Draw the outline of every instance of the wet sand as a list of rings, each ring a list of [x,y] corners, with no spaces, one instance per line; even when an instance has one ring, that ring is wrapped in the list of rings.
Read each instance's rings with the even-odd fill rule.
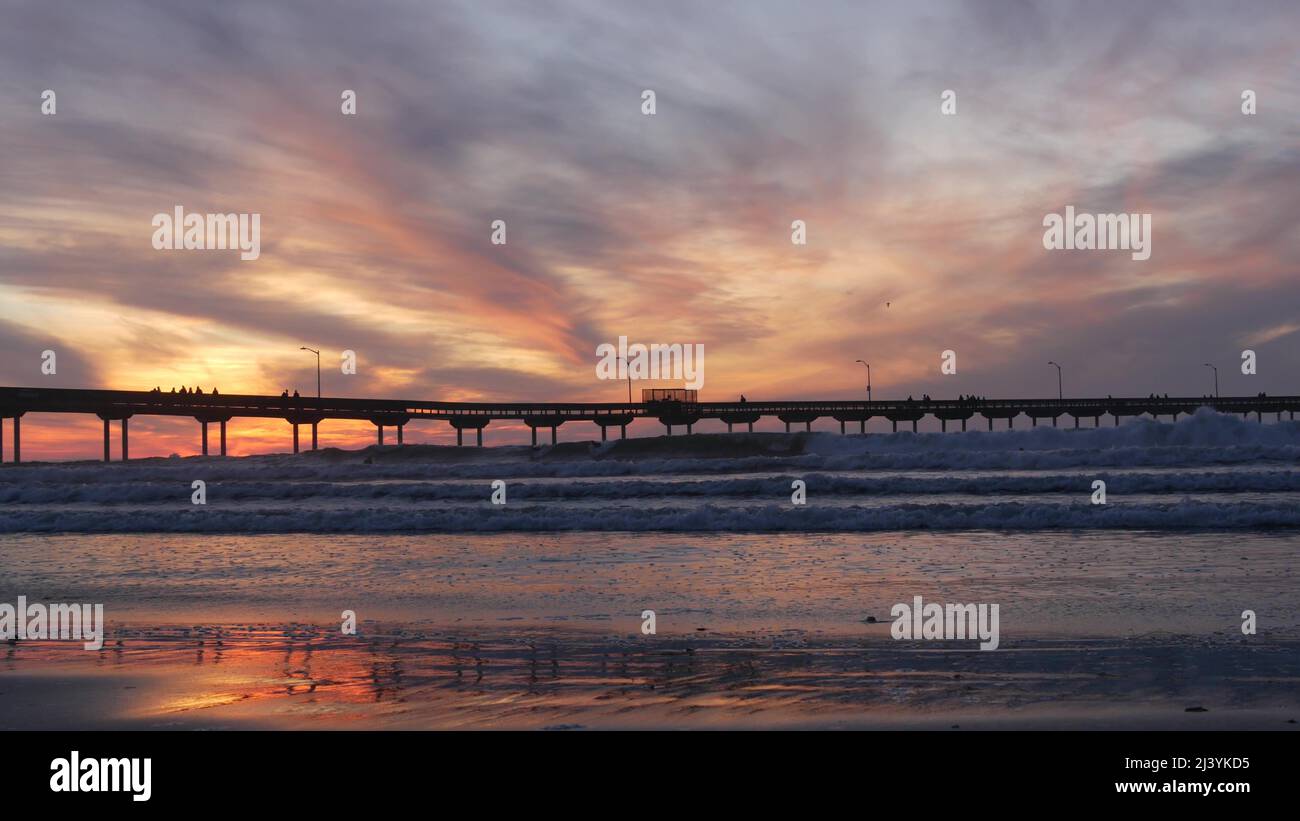
[[[1014,727],[1096,729],[1297,729],[1300,712],[1300,642],[1261,635],[1244,640],[1158,634],[1120,639],[1029,640],[1006,642],[997,652],[981,652],[970,642],[895,642],[881,623],[837,639],[790,633],[779,635],[613,636],[565,630],[434,633],[384,626],[354,637],[339,635],[336,627],[296,625],[121,630],[97,653],[59,642],[20,642],[6,646],[0,664],[0,729],[760,729],[764,728],[993,729]]]
[[[16,533],[0,536],[0,601],[103,603],[109,640],[102,651],[84,651],[78,641],[0,644],[0,729],[175,728],[397,729],[1124,728],[1296,729],[1300,708],[1300,587],[1295,582],[1296,530],[1264,531],[924,531],[856,533],[674,533],[656,532],[341,534]],[[1001,645],[983,653],[972,642],[897,642],[890,637],[891,606],[918,596],[929,602],[998,604]],[[342,611],[356,611],[358,636],[343,635],[340,620]],[[656,612],[657,634],[642,635],[640,613]],[[1257,613],[1258,634],[1242,634],[1242,612]]]

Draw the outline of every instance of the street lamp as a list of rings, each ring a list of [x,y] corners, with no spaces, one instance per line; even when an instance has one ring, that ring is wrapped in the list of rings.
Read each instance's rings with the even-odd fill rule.
[[[627,368],[628,394],[628,403],[632,404],[632,379],[630,373],[630,368]],[[616,361],[623,362],[626,366],[627,361],[624,357],[616,357]]]
[[[1203,363],[1204,366],[1212,368],[1214,372],[1214,395],[1216,399],[1219,397],[1219,389],[1218,380],[1217,367],[1209,363]]]
[[[321,387],[320,364],[320,351],[318,350],[303,346],[300,350],[308,351],[314,353],[317,359],[317,375],[318,401],[321,397]]]
[[[1058,371],[1058,400],[1063,402],[1063,394],[1062,381],[1061,366],[1053,361],[1049,361],[1047,364],[1055,366]]]
[[[867,381],[868,401],[872,402],[872,391],[870,369],[870,365],[863,360],[860,359],[855,361],[858,363],[864,364],[867,370]]]

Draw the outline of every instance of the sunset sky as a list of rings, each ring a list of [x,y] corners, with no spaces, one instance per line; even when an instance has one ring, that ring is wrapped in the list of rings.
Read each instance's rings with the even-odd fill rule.
[[[705,399],[862,398],[865,380],[858,358],[871,362],[876,399],[910,394],[1048,396],[1057,390],[1053,359],[1065,365],[1065,393],[1076,395],[1206,394],[1212,386],[1204,361],[1219,364],[1223,394],[1300,393],[1300,7],[1293,3],[1006,2],[710,3],[425,2],[4,2],[0,23],[0,385],[142,389],[217,385],[223,393],[315,392],[315,361],[300,345],[323,348],[325,395],[478,401],[625,399],[626,384],[595,379],[596,346],[610,341],[703,343],[706,353]],[[1154,251],[1146,262],[1121,251],[1045,251],[1042,218],[1070,205],[1081,211],[1151,213]],[[261,213],[261,258],[242,262],[237,251],[154,251],[152,217],[180,205],[190,212]],[[95,457],[99,420],[29,415],[23,425],[25,459]],[[132,420],[132,456],[196,452],[198,425],[191,420]],[[276,421],[235,420],[233,454],[288,448],[289,426]],[[322,444],[356,446],[373,440],[370,424],[324,423]],[[431,422],[411,426],[409,441],[454,442],[450,426]],[[489,443],[526,441],[526,429],[496,422]],[[598,436],[595,425],[565,425],[562,440]],[[1258,376],[1239,373],[1242,349],[1258,352]],[[940,375],[940,352],[957,351],[958,374]],[[58,375],[40,374],[42,350],[58,352]],[[358,374],[340,374],[339,353],[357,351]],[[357,91],[357,116],[340,113],[342,90]],[[808,245],[790,243],[794,219],[807,221]],[[943,90],[956,91],[957,115],[939,113]],[[41,115],[42,90],[57,92],[57,114]],[[495,219],[507,221],[507,245],[490,244]],[[1242,90],[1257,93],[1257,115],[1242,115]],[[657,113],[642,115],[642,90],[656,91]]]

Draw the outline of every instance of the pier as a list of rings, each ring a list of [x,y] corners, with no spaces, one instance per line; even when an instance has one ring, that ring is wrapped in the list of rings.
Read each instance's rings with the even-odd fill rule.
[[[103,421],[104,461],[111,461],[112,423],[119,422],[121,459],[129,458],[129,419],[138,416],[181,416],[196,419],[202,454],[209,455],[211,428],[217,427],[216,452],[224,456],[227,450],[227,422],[235,418],[281,418],[290,426],[294,453],[301,449],[300,427],[310,426],[311,450],[319,448],[319,425],[326,420],[366,420],[375,425],[377,444],[385,444],[385,428],[393,429],[396,444],[403,445],[406,424],[419,420],[443,421],[455,428],[458,446],[465,444],[465,432],[472,432],[476,446],[483,446],[485,429],[495,420],[519,420],[531,429],[533,446],[538,445],[538,429],[548,432],[551,444],[556,442],[560,425],[584,421],[598,426],[603,441],[612,427],[625,439],[628,425],[636,419],[653,418],[660,422],[669,436],[676,430],[690,435],[700,420],[720,420],[731,433],[737,425],[752,433],[754,423],[765,417],[776,417],[787,429],[811,431],[813,422],[827,417],[839,423],[839,433],[864,432],[870,418],[886,418],[897,432],[900,422],[915,432],[919,421],[929,415],[938,420],[942,431],[966,430],[976,415],[986,421],[988,430],[1013,428],[1016,418],[1027,417],[1031,425],[1057,425],[1066,417],[1078,429],[1082,418],[1099,427],[1106,416],[1117,426],[1124,417],[1177,418],[1203,407],[1264,421],[1265,416],[1292,420],[1300,405],[1298,396],[1020,399],[951,399],[856,401],[550,403],[524,402],[465,403],[410,400],[158,393],[146,391],[95,390],[0,387],[0,461],[21,462],[21,420],[27,413],[67,413],[95,415]],[[5,426],[12,430],[12,448],[4,448]]]

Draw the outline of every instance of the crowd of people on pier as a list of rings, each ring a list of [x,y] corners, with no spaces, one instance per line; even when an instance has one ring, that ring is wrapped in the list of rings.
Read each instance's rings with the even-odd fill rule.
[[[955,401],[961,405],[971,406],[978,402],[986,401],[988,397],[971,395],[960,395]],[[928,394],[923,394],[919,401],[926,403],[934,401]],[[910,394],[907,399],[907,403],[914,403],[917,401]]]
[[[178,388],[173,387],[170,391],[169,395],[180,396],[201,396],[205,394],[201,387],[196,386],[192,388],[185,386]],[[300,399],[299,391],[295,390],[290,394],[290,390],[286,389],[281,393],[281,398],[289,399],[287,398]],[[207,394],[214,396],[219,395],[219,390],[214,386]],[[149,392],[155,394],[163,394],[161,387],[156,387]]]
[[[189,388],[185,386],[181,386],[179,389],[172,387],[169,394],[180,396],[197,395],[203,395],[204,393],[200,387]],[[163,391],[160,387],[156,387],[149,392],[162,395]],[[219,391],[215,386],[210,390],[210,395],[219,395]]]

